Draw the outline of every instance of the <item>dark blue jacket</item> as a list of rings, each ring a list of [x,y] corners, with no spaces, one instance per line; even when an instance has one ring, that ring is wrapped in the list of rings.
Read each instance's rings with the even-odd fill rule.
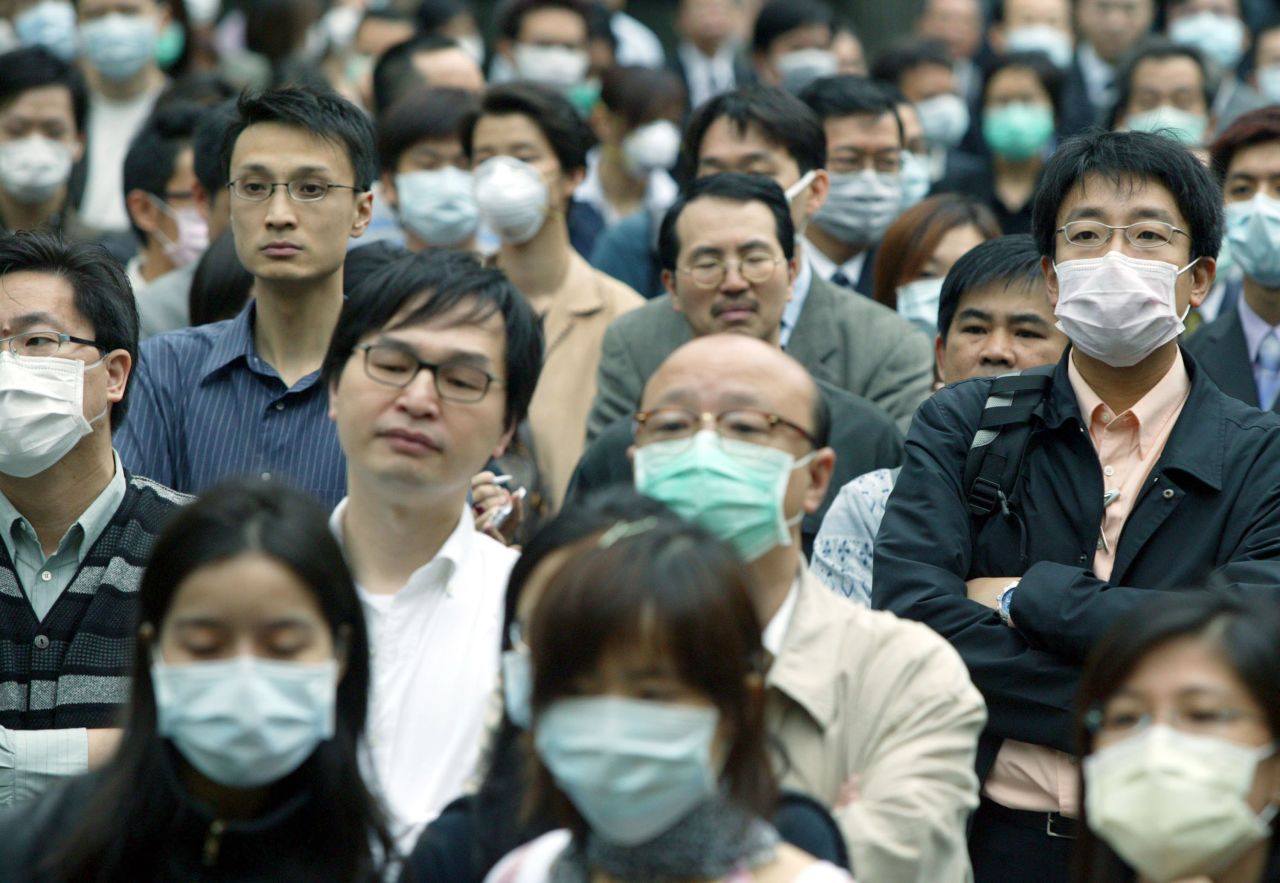
[[[1011,518],[998,512],[982,519],[969,515],[962,486],[965,459],[992,381],[988,378],[963,381],[939,392],[920,407],[907,438],[903,470],[890,499],[875,546],[873,605],[928,624],[950,641],[964,659],[989,708],[989,723],[978,754],[978,772],[983,778],[1005,737],[1072,752],[1072,704],[1082,660],[1119,616],[1158,594],[1203,586],[1212,574],[1235,590],[1266,593],[1280,600],[1280,416],[1256,410],[1222,393],[1184,350],[1191,393],[1120,535],[1111,581],[1100,580],[1090,572],[1103,515],[1103,475],[1067,374],[1067,352],[1054,372],[1051,390],[1032,417],[1033,432]],[[1004,626],[995,611],[967,599],[965,580],[986,577],[1022,577],[1010,607],[1015,629]]]

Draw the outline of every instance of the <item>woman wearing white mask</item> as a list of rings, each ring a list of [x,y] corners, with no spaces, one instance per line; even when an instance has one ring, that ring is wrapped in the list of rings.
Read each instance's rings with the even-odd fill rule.
[[[1077,697],[1083,807],[1074,880],[1078,883],[1172,883],[1273,883],[1280,880],[1280,755],[1280,609],[1269,599],[1204,591],[1163,597],[1126,615],[1096,646],[1082,677]]]
[[[356,590],[323,511],[305,495],[282,485],[254,481],[224,485],[181,510],[158,540],[140,588],[138,637],[130,705],[120,748],[108,765],[0,818],[0,864],[6,878],[33,881],[96,880],[361,881],[381,879],[392,845],[379,808],[361,777],[356,748],[365,724],[369,670],[367,638]]]
[[[535,771],[530,806],[565,825],[510,854],[485,878],[492,883],[558,881],[716,880],[731,883],[849,883],[848,873],[784,843],[770,822],[776,795],[764,723],[763,690],[765,660],[759,623],[747,594],[747,573],[731,548],[668,514],[618,520],[546,558],[527,586],[519,609],[530,607],[515,653],[528,653],[528,718],[519,710],[519,689],[507,691],[508,715],[523,717],[531,728]],[[515,666],[503,665],[509,679]]]
[[[942,285],[947,273],[959,258],[978,244],[1002,235],[997,222],[987,207],[965,197],[953,194],[942,194],[927,199],[902,213],[886,232],[876,256],[874,298],[920,326],[931,338],[937,335],[937,315]]]

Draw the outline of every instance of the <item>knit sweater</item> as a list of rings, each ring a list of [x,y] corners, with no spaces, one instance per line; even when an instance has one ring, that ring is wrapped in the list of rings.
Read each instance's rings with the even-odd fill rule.
[[[41,622],[19,584],[11,558],[0,543],[0,726],[21,730],[119,726],[119,708],[128,701],[131,665],[137,624],[137,595],[145,565],[159,533],[175,508],[192,499],[152,481],[126,473],[126,492],[120,506],[88,552],[75,576]]]

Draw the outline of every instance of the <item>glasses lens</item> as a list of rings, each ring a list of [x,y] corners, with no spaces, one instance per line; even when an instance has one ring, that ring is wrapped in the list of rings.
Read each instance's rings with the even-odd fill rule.
[[[367,374],[373,379],[386,384],[396,386],[404,386],[410,383],[418,368],[417,361],[407,353],[394,347],[375,345],[367,348],[365,363]]]
[[[1129,227],[1126,233],[1130,243],[1139,248],[1154,248],[1169,244],[1172,238],[1174,227],[1164,222],[1149,221],[1140,223]]]
[[[772,434],[773,425],[768,415],[754,411],[731,411],[720,414],[717,423],[717,429],[722,438],[756,444],[766,443]]]
[[[272,190],[270,183],[263,179],[249,177],[238,179],[232,183],[233,191],[237,197],[252,201],[261,201],[267,199]]]
[[[768,279],[773,273],[776,263],[775,259],[768,255],[750,255],[742,261],[740,271],[744,279],[752,283],[759,283]]]
[[[724,263],[717,261],[699,261],[690,267],[690,276],[695,284],[704,288],[710,288],[718,286],[724,278],[725,272]]]
[[[324,198],[330,188],[327,182],[314,179],[305,179],[297,181],[293,181],[288,184],[288,190],[291,197],[296,201],[309,202],[317,201]]]
[[[1076,221],[1064,226],[1064,232],[1067,239],[1071,244],[1086,248],[1100,247],[1110,241],[1111,229],[1102,223],[1093,221]]]
[[[697,430],[699,418],[691,412],[680,409],[669,408],[652,411],[641,425],[638,433],[648,442],[666,441],[691,438]]]
[[[441,397],[458,402],[476,402],[483,398],[489,385],[489,377],[485,372],[472,366],[458,365],[442,365],[436,372],[436,384]]]
[[[56,333],[46,332],[33,332],[15,336],[12,340],[13,351],[19,355],[41,357],[49,357],[58,355],[61,349],[61,339]]]

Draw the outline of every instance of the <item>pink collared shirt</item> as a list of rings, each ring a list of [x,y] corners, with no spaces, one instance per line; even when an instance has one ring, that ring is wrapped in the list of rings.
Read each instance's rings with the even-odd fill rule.
[[[1069,359],[1068,376],[1097,454],[1102,472],[1104,493],[1115,498],[1105,508],[1092,568],[1098,579],[1109,580],[1115,560],[1115,552],[1125,523],[1142,488],[1161,453],[1190,393],[1190,379],[1179,349],[1167,374],[1132,407],[1116,415],[1087,383],[1077,369],[1073,356]],[[984,786],[984,794],[999,804],[1015,809],[1078,816],[1079,800],[1075,761],[1070,755],[1050,748],[1006,739]]]

